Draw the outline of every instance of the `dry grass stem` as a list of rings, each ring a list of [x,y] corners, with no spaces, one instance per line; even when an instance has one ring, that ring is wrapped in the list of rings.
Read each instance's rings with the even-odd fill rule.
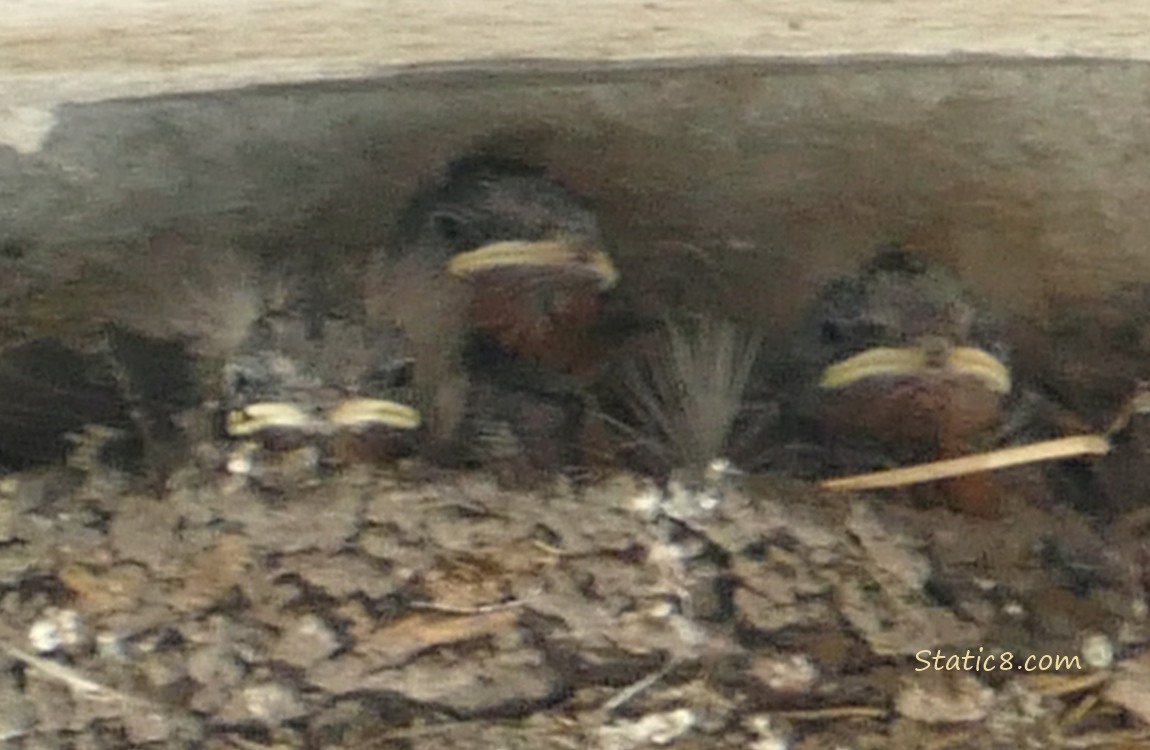
[[[827,489],[839,491],[855,491],[899,487],[958,477],[1033,463],[1079,457],[1089,455],[1104,455],[1110,451],[1111,444],[1106,434],[1088,434],[1013,447],[946,460],[824,481],[820,485]]]
[[[47,677],[67,685],[75,695],[85,697],[93,700],[112,701],[149,706],[153,705],[147,700],[119,691],[90,679],[78,671],[63,664],[36,656],[14,646],[0,646],[11,657],[22,662]]]
[[[771,716],[794,721],[824,721],[838,719],[873,719],[880,720],[888,718],[890,711],[883,707],[861,706],[840,706],[817,709],[782,711],[773,712]]]
[[[461,606],[431,602],[410,602],[409,607],[414,610],[435,612],[445,614],[469,616],[521,608],[527,605],[519,599],[510,601],[477,606]]]

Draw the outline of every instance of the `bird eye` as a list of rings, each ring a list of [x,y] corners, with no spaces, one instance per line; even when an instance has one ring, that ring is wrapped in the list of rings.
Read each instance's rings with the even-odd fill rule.
[[[430,218],[431,227],[436,236],[448,243],[454,245],[462,240],[464,233],[464,221],[456,215],[445,212],[435,212]]]
[[[821,323],[820,332],[820,337],[822,342],[828,344],[840,344],[843,340],[843,331],[839,325],[831,321],[825,321]]]

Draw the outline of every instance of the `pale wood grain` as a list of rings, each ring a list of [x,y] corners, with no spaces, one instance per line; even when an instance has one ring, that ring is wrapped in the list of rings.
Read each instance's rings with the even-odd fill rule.
[[[956,51],[1033,56],[1090,55],[1144,59],[1150,51],[1150,6],[1125,0],[1026,0],[1007,4],[961,0],[778,0],[771,2],[748,0],[591,0],[569,4],[546,0],[465,3],[454,0],[209,0],[191,3],[172,0],[7,0],[0,29],[4,71],[119,70],[169,66],[203,66],[272,60],[300,64],[310,60],[350,66],[510,58],[621,59],[742,55],[799,56],[849,54],[938,54]]]
[[[247,84],[364,76],[384,68],[410,64],[538,58],[572,60],[624,60],[742,56],[763,57],[820,57],[844,55],[906,56],[964,53],[1046,57],[1073,56],[1150,59],[1150,6],[1121,0],[1031,0],[1007,3],[976,3],[965,0],[651,0],[589,0],[575,4],[538,0],[463,3],[456,0],[25,0],[5,0],[0,18],[0,93],[7,108],[169,91],[199,90]]]

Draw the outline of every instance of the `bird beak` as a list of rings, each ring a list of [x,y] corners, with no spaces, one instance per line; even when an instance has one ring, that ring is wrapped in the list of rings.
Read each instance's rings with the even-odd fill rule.
[[[421,423],[420,413],[414,408],[393,401],[365,398],[354,398],[343,401],[328,414],[328,423],[335,427],[352,429],[375,426],[382,426],[394,429],[407,430],[417,429]]]
[[[266,431],[280,431],[305,434],[323,434],[332,430],[351,429],[379,426],[400,430],[411,430],[420,427],[421,417],[417,410],[399,403],[385,400],[365,398],[352,398],[342,402],[321,418],[310,414],[295,405],[285,402],[264,402],[254,403],[228,413],[226,419],[226,431],[229,436],[235,438],[247,438]]]
[[[268,430],[282,430],[294,432],[304,432],[313,428],[315,424],[314,418],[293,404],[282,402],[257,402],[229,412],[226,418],[226,431],[229,436],[235,438],[249,437]]]
[[[559,239],[535,241],[506,241],[493,243],[454,256],[448,264],[448,272],[456,277],[467,278],[486,272],[516,268],[523,269],[556,270],[583,275],[596,280],[600,291],[608,290],[618,282],[619,274],[609,255],[604,250]]]
[[[831,390],[846,388],[864,379],[883,377],[918,377],[942,375],[975,379],[993,393],[1006,394],[1011,390],[1011,375],[1006,365],[984,350],[972,347],[952,347],[939,358],[923,347],[875,347],[828,366],[823,372],[819,387]]]

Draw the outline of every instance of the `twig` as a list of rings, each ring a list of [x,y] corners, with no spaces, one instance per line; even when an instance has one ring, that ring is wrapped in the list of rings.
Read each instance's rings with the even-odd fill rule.
[[[430,602],[410,602],[409,608],[416,610],[458,615],[477,615],[520,608],[526,605],[522,600],[512,600],[510,601],[468,607]]]
[[[153,709],[158,707],[148,700],[122,692],[97,682],[78,671],[63,664],[39,657],[12,646],[0,645],[7,654],[31,667],[47,677],[63,683],[73,690],[76,694],[90,699],[107,701],[116,700],[129,704],[146,706]]]
[[[1092,693],[1086,695],[1080,700],[1062,716],[1058,720],[1059,727],[1064,731],[1080,723],[1101,700],[1097,694]]]
[[[603,704],[601,710],[607,714],[611,714],[669,674],[679,664],[673,659],[656,671],[651,673],[623,689]]]
[[[1135,415],[1150,413],[1150,384],[1143,382],[1137,384],[1132,395],[1126,401],[1107,429],[1107,434],[1112,435],[1125,430]]]
[[[1071,676],[1049,674],[1043,675],[1036,675],[1028,684],[1028,689],[1045,696],[1061,697],[1083,692],[1099,686],[1104,683],[1110,678],[1110,674],[1104,671]]]
[[[247,739],[235,734],[229,734],[224,737],[225,741],[243,750],[275,750],[276,746],[264,745]]]
[[[865,474],[827,480],[821,483],[822,488],[839,491],[852,491],[898,487],[940,480],[1033,463],[1092,455],[1104,455],[1110,451],[1111,444],[1106,434],[1087,434],[1013,447],[951,459]]]
[[[884,719],[889,716],[890,711],[884,708],[861,705],[859,706],[841,706],[816,709],[780,711],[771,712],[772,717],[784,718],[794,721],[819,721],[843,718],[863,718]]]
[[[1112,732],[1097,732],[1089,734],[1079,735],[1063,738],[1061,742],[1062,747],[1069,748],[1080,748],[1085,749],[1090,748],[1111,747],[1118,749],[1123,748],[1136,747],[1135,743],[1143,742],[1150,738],[1150,732],[1143,730],[1120,730]]]

